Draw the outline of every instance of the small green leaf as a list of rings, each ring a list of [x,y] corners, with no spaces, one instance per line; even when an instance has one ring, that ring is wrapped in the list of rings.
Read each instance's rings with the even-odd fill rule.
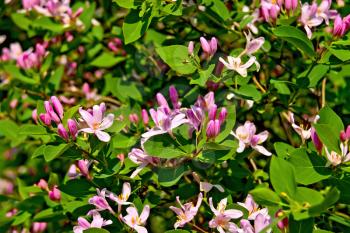
[[[44,150],[44,157],[46,162],[48,162],[56,158],[65,152],[70,146],[69,144],[63,143],[64,144],[54,145],[47,145]]]
[[[147,140],[144,144],[144,148],[147,154],[160,158],[165,158],[169,159],[179,157],[185,156],[186,152],[182,151],[177,144],[177,142],[167,134],[161,134],[163,135],[158,135],[154,136]]]
[[[281,201],[278,195],[270,189],[265,187],[258,187],[250,191],[250,193],[253,197],[256,202],[262,205],[266,205],[269,206],[274,205],[278,205]]]
[[[107,52],[103,52],[103,53],[93,60],[90,64],[90,65],[101,68],[108,68],[112,67],[117,64],[125,60],[127,58],[119,56],[115,56],[113,53]]]
[[[125,18],[123,25],[123,33],[125,41],[125,44],[128,44],[137,40],[145,33],[149,26],[151,22],[153,17],[152,12],[152,8],[150,8],[146,10],[145,14],[142,14],[144,15],[140,17],[139,12],[138,10],[132,9],[131,9],[129,13]]]
[[[293,197],[295,194],[296,190],[296,186],[294,170],[291,164],[284,160],[280,158],[273,156],[271,161],[270,168],[270,177],[272,185],[278,194],[285,193],[289,195],[289,197]]]
[[[180,180],[183,175],[185,171],[185,167],[183,165],[175,168],[159,168],[155,171],[158,175],[158,180],[159,184],[165,187],[170,187],[174,185]]]
[[[227,115],[226,119],[222,125],[221,126],[221,131],[217,137],[215,139],[216,142],[221,142],[227,138],[230,134],[234,127],[236,122],[236,110],[235,105],[230,105],[226,107],[227,109]]]
[[[88,229],[83,231],[83,233],[109,233],[109,231],[101,228],[90,228]]]

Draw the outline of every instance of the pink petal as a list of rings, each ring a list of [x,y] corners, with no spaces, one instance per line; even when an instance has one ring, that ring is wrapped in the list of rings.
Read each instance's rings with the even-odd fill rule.
[[[110,136],[108,133],[98,130],[94,132],[96,133],[95,134],[99,140],[105,142],[109,142],[111,137]]]

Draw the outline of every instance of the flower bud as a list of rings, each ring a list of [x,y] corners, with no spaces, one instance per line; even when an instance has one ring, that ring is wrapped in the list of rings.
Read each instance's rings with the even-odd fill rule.
[[[346,138],[349,139],[350,139],[350,125],[348,125],[346,131]]]
[[[210,43],[211,56],[212,55],[214,55],[216,53],[217,49],[217,39],[214,37],[212,37]]]
[[[281,221],[280,220],[277,224],[277,226],[282,232],[286,232],[284,231],[288,228],[289,220],[288,222],[288,217],[283,218]],[[277,217],[278,218],[283,216],[283,210],[280,210],[276,212],[275,217]]]
[[[220,125],[219,120],[210,120],[208,124],[206,134],[209,139],[214,138],[219,134],[220,130]]]
[[[69,140],[69,136],[67,131],[64,127],[63,124],[59,123],[61,124],[58,124],[58,132],[59,136],[61,136],[64,140],[68,141]]]
[[[164,108],[168,110],[170,110],[169,106],[165,98],[161,93],[157,93],[156,98],[159,106]]]
[[[142,109],[141,114],[144,125],[148,125],[149,121],[149,117],[146,109]]]
[[[333,35],[335,36],[339,36],[339,37],[344,35],[345,31],[345,24],[344,24],[342,19],[340,15],[337,15],[334,21]]]
[[[45,113],[41,113],[39,116],[40,119],[45,125],[50,126],[51,124],[51,118],[49,114],[47,113],[43,114]]]
[[[55,112],[54,112],[52,107],[49,101],[44,101],[44,105],[46,112],[46,113],[50,115],[51,119],[57,123],[60,123],[60,119]]]
[[[176,109],[180,108],[180,105],[178,101],[178,93],[175,87],[173,85],[169,87],[169,91],[170,99],[174,108]]]
[[[42,179],[40,179],[38,183],[36,185],[40,188],[44,190],[47,190],[48,188],[48,182],[47,184],[46,180]]]
[[[38,121],[37,108],[36,110],[35,108],[32,112],[32,118],[33,120],[37,125]]]
[[[347,138],[345,131],[341,131],[340,134],[340,140],[344,142],[345,140],[346,142]]]
[[[209,110],[208,116],[210,120],[215,120],[216,118],[217,111],[217,107],[215,103]]]
[[[63,107],[59,99],[55,96],[51,96],[51,100],[53,107],[55,111],[62,120],[63,118],[63,116],[64,112]]]
[[[211,54],[211,48],[208,42],[204,37],[200,37],[200,41],[202,49],[205,53],[210,54]]]
[[[47,227],[47,223],[45,222],[33,222],[32,225],[32,231],[30,232],[35,233],[41,233],[45,231]]]
[[[75,140],[78,130],[76,121],[71,119],[68,119],[67,124],[69,132],[73,140]]]
[[[228,112],[227,114],[227,109],[224,107],[223,107],[220,112],[219,117],[219,121],[221,125],[226,119]]]
[[[190,41],[188,45],[188,51],[189,55],[193,55],[194,47],[194,42],[192,41]]]
[[[78,167],[82,175],[83,175],[89,178],[90,176],[88,168],[89,164],[89,161],[87,160],[79,160],[77,163],[77,167]]]
[[[61,197],[61,193],[59,189],[58,190],[57,185],[56,185],[52,188],[53,189],[49,191],[49,198],[53,201],[60,201]]]
[[[316,132],[314,128],[312,126],[310,134],[312,141],[315,146],[316,150],[320,153],[321,153],[323,145]]]
[[[130,114],[129,117],[130,122],[136,124],[139,122],[139,118],[137,114],[133,113],[134,114]]]
[[[292,10],[292,0],[285,0],[284,3],[285,9],[288,11]]]

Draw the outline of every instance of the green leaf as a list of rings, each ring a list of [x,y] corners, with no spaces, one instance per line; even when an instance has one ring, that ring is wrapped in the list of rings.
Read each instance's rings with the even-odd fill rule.
[[[294,233],[308,233],[312,232],[314,224],[314,219],[312,218],[304,219],[306,220],[296,221],[292,215],[289,219],[289,232]]]
[[[174,3],[166,4],[162,9],[165,13],[177,16],[181,16],[182,14],[182,8],[183,10],[182,4],[182,0],[179,0]]]
[[[147,140],[144,144],[144,148],[147,154],[155,157],[168,159],[185,156],[186,152],[182,151],[177,144],[177,142],[167,134],[161,134],[163,135],[158,135],[154,136]]]
[[[67,123],[68,119],[72,119],[74,116],[78,111],[81,106],[79,105],[75,105],[77,106],[74,106],[65,111],[64,116],[62,121],[65,127],[66,125],[67,127]]]
[[[258,187],[250,191],[250,193],[253,197],[256,202],[262,205],[266,205],[269,206],[274,205],[278,205],[281,201],[278,195],[270,189],[266,187]]]
[[[47,145],[44,150],[44,157],[46,162],[47,162],[51,161],[59,156],[65,152],[70,146],[70,144],[62,143],[64,144],[54,145]]]
[[[167,233],[190,233],[190,232],[185,230],[181,230],[177,229],[178,230],[171,230],[164,232]]]
[[[230,18],[230,14],[223,1],[219,0],[204,0],[203,2],[206,6],[208,8],[214,12],[224,21],[228,20]]]
[[[62,192],[71,196],[82,198],[92,194],[96,191],[86,179],[74,179],[67,181],[63,186],[62,184],[59,188]]]
[[[193,65],[189,59],[188,54],[188,50],[186,46],[180,45],[172,45],[170,46],[160,47],[156,49],[156,51],[165,63],[167,63],[172,69],[181,74],[190,74],[196,71],[196,67]]]
[[[240,95],[244,97],[248,97],[250,99],[254,99],[252,100],[257,101],[261,100],[262,96],[261,94],[254,85],[248,84],[246,85],[242,85],[239,89],[234,91],[235,93]]]
[[[215,67],[215,64],[211,64],[206,70],[200,70],[199,73],[199,77],[195,79],[191,79],[190,82],[190,84],[196,84],[202,87],[204,87],[208,79],[212,73]]]
[[[326,167],[326,161],[321,157],[314,153],[308,154],[305,149],[297,149],[293,151],[290,157],[290,163],[294,166],[296,179],[297,182],[304,185],[309,185],[320,181],[326,179],[331,176],[331,170]]]
[[[228,105],[230,106],[226,106],[227,110],[227,115],[226,119],[221,127],[221,131],[217,137],[215,139],[216,142],[221,142],[227,138],[230,134],[234,127],[236,122],[236,110],[235,105]]]
[[[58,210],[51,208],[38,212],[33,218],[33,221],[43,222],[47,222],[49,221],[61,219],[65,217],[63,214],[62,210]]]
[[[291,157],[291,154],[297,149],[292,146],[286,143],[281,142],[278,142],[274,143],[274,146],[277,156],[283,159],[287,159]]]
[[[329,51],[335,56],[339,59],[344,62],[345,61],[346,61],[350,60],[350,50],[348,49],[341,49],[328,47]]]
[[[50,31],[56,33],[62,33],[64,30],[64,28],[62,24],[55,23],[52,19],[48,17],[43,17],[43,16],[39,18],[38,18],[33,21],[32,20],[31,26],[37,29],[42,29]]]
[[[295,27],[291,26],[279,26],[279,27],[273,30],[274,35],[292,44],[300,50],[306,54],[311,57],[313,57],[316,55],[314,49],[312,42],[311,42],[303,32]]]
[[[60,86],[60,83],[64,73],[64,66],[59,66],[53,73],[50,77],[48,82],[50,87],[50,85],[54,87],[53,88],[54,90],[58,90]]]
[[[145,33],[149,26],[151,22],[153,17],[152,12],[152,8],[150,8],[146,10],[145,15],[144,13],[142,17],[139,16],[139,11],[137,10],[131,9],[129,13],[125,18],[123,25],[123,32],[125,44],[128,44],[137,40]]]
[[[20,28],[24,30],[28,30],[30,25],[31,25],[32,21],[25,16],[25,14],[19,13],[13,13],[12,15],[11,13],[11,18],[14,23]]]
[[[109,231],[101,228],[90,228],[88,229],[83,231],[83,233],[109,233]]]
[[[320,118],[317,123],[322,124],[327,124],[331,126],[334,132],[334,133],[339,135],[342,130],[344,130],[344,126],[342,121],[341,119],[330,107],[326,106],[320,110],[319,114]]]
[[[181,166],[174,168],[157,168],[156,172],[158,176],[158,180],[159,184],[165,187],[170,187],[176,184],[181,178],[185,172],[185,168],[182,164]]]
[[[115,2],[121,7],[129,9],[133,8],[138,5],[140,5],[136,3],[139,1],[135,0],[112,0]]]
[[[8,73],[10,74],[13,79],[20,81],[26,84],[30,84],[31,85],[39,83],[37,81],[22,74],[20,70],[16,65],[10,64],[5,64],[4,66],[3,64],[3,69]]]
[[[118,149],[125,148],[129,148],[134,145],[135,145],[138,139],[139,138],[134,137],[130,137],[130,136],[119,133],[117,133],[117,134],[113,136],[113,147],[116,148],[120,148]]]
[[[329,66],[328,65],[318,64],[319,65],[312,66],[299,75],[297,80],[297,84],[302,87],[308,87],[308,88],[312,87],[316,87],[320,80],[327,74],[329,70]]]
[[[295,220],[300,220],[309,218],[312,216],[306,208],[317,205],[323,202],[324,199],[321,193],[315,190],[304,187],[297,187],[297,190],[295,195],[293,199],[299,203],[292,202],[291,207],[292,212]]]
[[[322,202],[316,205],[311,206],[309,212],[314,215],[317,216],[319,215],[337,202],[340,196],[340,193],[338,189],[334,187],[328,191],[324,198]]]
[[[335,134],[332,126],[331,126],[327,124],[315,124],[314,127],[316,130],[317,134],[321,141],[328,149],[328,150],[337,152],[337,153],[341,154],[340,150],[339,138],[339,134]]]
[[[296,189],[296,185],[294,171],[292,165],[286,161],[280,158],[273,156],[271,161],[270,168],[270,177],[272,185],[276,192],[281,195],[281,193],[285,193],[289,195],[289,197],[291,197],[295,195]]]
[[[44,126],[38,125],[29,124],[25,124],[20,127],[19,132],[20,135],[46,135],[48,134],[46,128]]]
[[[103,52],[103,53],[93,60],[90,64],[90,65],[101,68],[108,68],[112,67],[117,64],[125,60],[126,59],[125,57],[117,56],[110,52]]]

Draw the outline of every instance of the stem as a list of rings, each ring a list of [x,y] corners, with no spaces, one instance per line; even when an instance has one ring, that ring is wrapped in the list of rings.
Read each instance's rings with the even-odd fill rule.
[[[324,78],[322,82],[322,94],[321,107],[323,108],[325,106],[326,100],[326,78]]]
[[[194,223],[187,223],[196,229],[197,230],[203,233],[209,233],[207,231],[201,228]]]
[[[266,90],[264,88],[259,82],[256,78],[257,77],[253,76],[253,80],[257,87],[264,93],[266,93]]]
[[[249,160],[251,165],[252,165],[254,172],[258,170],[257,166],[256,165],[254,160],[252,159],[254,158],[250,158]],[[258,183],[261,184],[262,182],[259,177],[258,179]]]

